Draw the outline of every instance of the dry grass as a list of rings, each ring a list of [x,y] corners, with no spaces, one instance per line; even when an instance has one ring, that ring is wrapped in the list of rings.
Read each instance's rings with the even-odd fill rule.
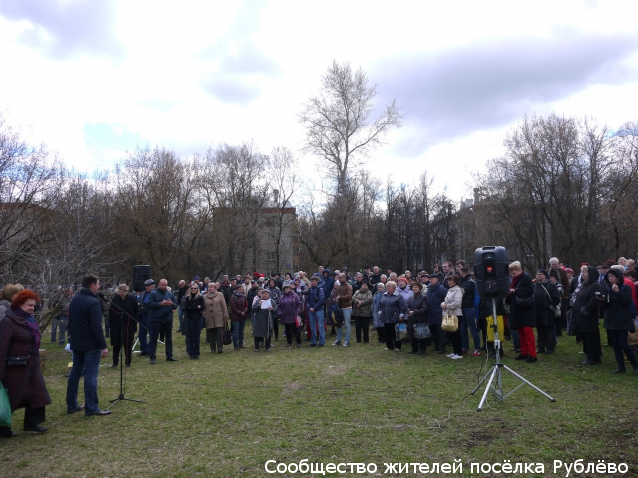
[[[605,366],[585,369],[577,365],[582,358],[573,338],[561,337],[556,355],[540,358],[537,364],[519,364],[509,352],[505,362],[558,400],[554,404],[525,386],[503,404],[491,398],[482,412],[476,413],[479,396],[467,396],[477,379],[484,357],[452,361],[440,355],[415,356],[383,350],[383,345],[375,343],[336,347],[289,349],[280,340],[272,353],[253,353],[251,348],[235,353],[230,346],[221,355],[204,352],[200,361],[190,361],[186,355],[181,334],[174,343],[179,363],[160,361],[151,367],[147,358],[135,357],[126,377],[126,397],[147,400],[146,404],[123,402],[114,407],[112,416],[87,418],[65,413],[66,367],[70,355],[50,346],[46,381],[54,402],[47,409],[49,432],[42,435],[21,432],[18,438],[0,441],[0,477],[130,477],[204,476],[208,477],[265,476],[264,463],[270,459],[288,463],[306,458],[314,462],[375,462],[382,474],[384,462],[449,462],[459,458],[468,472],[470,462],[496,462],[504,460],[545,463],[548,476],[554,459],[635,463],[637,420],[633,407],[638,389],[638,378],[628,374],[612,377],[613,351],[604,346]],[[100,369],[99,390],[102,407],[119,394],[119,369]],[[504,387],[507,391],[517,384],[514,377],[504,376]],[[21,424],[22,411],[15,412],[14,421]]]

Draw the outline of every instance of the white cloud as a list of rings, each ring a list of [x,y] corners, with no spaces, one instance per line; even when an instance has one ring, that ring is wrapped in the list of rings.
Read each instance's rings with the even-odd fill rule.
[[[638,86],[628,75],[638,64],[631,42],[638,5],[630,1],[609,1],[589,4],[578,1],[521,3],[508,1],[474,2],[398,2],[364,1],[287,2],[204,2],[190,0],[179,3],[123,0],[115,3],[101,2],[90,9],[92,30],[70,23],[63,13],[84,11],[68,6],[74,2],[35,2],[40,11],[14,6],[12,11],[0,10],[0,47],[5,65],[13,65],[9,74],[0,75],[0,110],[38,142],[42,141],[77,168],[103,167],[116,159],[120,148],[103,146],[101,152],[94,151],[83,133],[87,124],[120,125],[120,131],[149,144],[169,147],[185,157],[225,142],[234,144],[253,139],[264,153],[281,144],[299,152],[305,133],[296,118],[303,102],[319,91],[320,78],[334,58],[368,70],[372,82],[379,82],[380,100],[396,98],[406,113],[405,127],[388,135],[388,145],[377,151],[369,167],[384,181],[390,171],[396,181],[410,182],[426,168],[453,197],[467,196],[464,184],[472,181],[470,171],[479,169],[486,159],[502,153],[503,134],[525,114],[555,112],[559,114],[592,116],[612,127],[636,118],[632,98],[637,98]],[[478,85],[464,101],[483,105],[468,113],[441,81],[420,92],[419,82],[426,58],[432,70],[463,75],[463,58],[492,58],[491,70],[509,58],[494,56],[494,49],[517,46],[534,37],[554,63],[539,62],[537,77],[501,79],[509,95]],[[552,53],[569,51],[567,41],[575,35],[582,39],[613,38],[624,43],[590,46],[600,68],[594,71],[605,81],[589,81],[593,70],[572,65],[562,74],[560,56]],[[438,118],[424,101],[431,92],[440,92],[430,99],[446,112]],[[43,30],[45,40],[25,43],[25,32]],[[304,169],[312,176],[318,159],[305,156]],[[489,109],[495,104],[510,108],[504,117]],[[558,78],[560,88],[548,91],[547,78]],[[456,135],[435,129],[439,120],[446,128],[458,128]],[[471,67],[472,75],[488,74],[478,62]],[[99,8],[108,13],[105,21],[94,21]],[[505,63],[503,72],[521,71]],[[618,60],[606,63],[605,56]],[[451,67],[457,59],[458,71]]]

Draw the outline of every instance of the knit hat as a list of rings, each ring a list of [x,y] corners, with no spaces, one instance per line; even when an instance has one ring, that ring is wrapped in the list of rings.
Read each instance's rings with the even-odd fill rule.
[[[292,288],[294,284],[294,282],[289,280],[284,282],[282,287],[284,290],[287,286],[288,287]]]
[[[547,270],[542,268],[537,270],[537,273],[541,273],[542,274],[547,278],[549,278],[549,274]]]

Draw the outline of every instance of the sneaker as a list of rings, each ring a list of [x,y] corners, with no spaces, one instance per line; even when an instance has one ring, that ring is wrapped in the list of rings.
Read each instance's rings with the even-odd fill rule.
[[[347,343],[346,341],[343,345],[344,347],[348,347],[349,345],[348,341]]]
[[[400,348],[396,348],[394,349],[396,352],[400,352],[402,350]]]
[[[254,349],[254,352],[259,352],[259,350],[258,349]]]
[[[306,346],[308,347],[315,347],[318,345],[316,344],[312,343],[308,345]]]
[[[462,355],[467,355],[468,351],[467,353],[467,350],[462,350]]]
[[[481,355],[481,352],[479,350],[475,350],[472,354],[473,357],[477,357]]]
[[[528,363],[533,363],[537,362],[537,357],[531,357],[531,356],[526,359],[527,364]]]
[[[451,358],[457,354],[454,353],[450,353],[452,354],[447,354],[446,357]]]
[[[336,341],[331,345],[336,346],[341,345],[341,342],[340,341]]]
[[[458,359],[462,359],[464,357],[461,355],[453,355],[455,356],[450,357],[454,360]]]
[[[326,345],[324,344],[320,344],[322,343],[318,344],[318,347],[323,347]]]

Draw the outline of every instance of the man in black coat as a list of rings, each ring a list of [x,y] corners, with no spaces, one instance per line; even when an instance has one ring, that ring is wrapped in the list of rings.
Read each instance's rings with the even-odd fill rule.
[[[107,357],[108,351],[102,327],[102,308],[97,296],[100,284],[97,276],[89,274],[82,279],[82,288],[72,300],[69,306],[69,325],[70,347],[73,352],[73,366],[68,381],[66,398],[67,412],[72,413],[84,410],[86,416],[97,415],[109,415],[110,411],[100,409],[97,391],[97,381],[100,359]],[[85,406],[79,406],[77,400],[79,381],[84,372],[84,384]]]
[[[125,355],[125,363],[128,368],[131,364],[132,346],[137,329],[138,311],[137,299],[128,293],[129,289],[126,284],[120,284],[117,289],[118,294],[112,300],[109,309],[109,320],[111,327],[111,344],[113,347],[113,363],[112,367],[117,367],[119,363],[120,348],[124,345]]]
[[[537,362],[537,354],[533,329],[536,325],[534,309],[534,287],[533,282],[530,276],[522,270],[520,262],[516,261],[510,264],[509,269],[512,280],[510,287],[510,295],[506,298],[506,302],[510,307],[510,313],[508,317],[510,327],[519,330],[521,352],[516,358],[516,360],[525,360],[530,363]]]

